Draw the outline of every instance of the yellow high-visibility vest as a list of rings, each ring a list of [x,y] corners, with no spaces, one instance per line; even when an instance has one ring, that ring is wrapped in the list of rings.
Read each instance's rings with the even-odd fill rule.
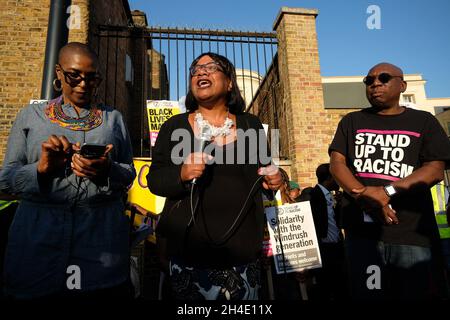
[[[434,210],[437,224],[439,229],[440,238],[443,239],[450,238],[450,231],[449,222],[447,221],[446,210],[446,197],[445,193],[446,187],[443,182],[441,182],[432,187],[431,191],[433,199]]]
[[[7,208],[9,206],[14,203],[15,203],[19,202],[16,200],[0,200],[0,211]]]

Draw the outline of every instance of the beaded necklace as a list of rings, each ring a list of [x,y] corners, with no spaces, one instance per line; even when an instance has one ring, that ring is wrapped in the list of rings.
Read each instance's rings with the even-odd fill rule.
[[[228,112],[226,118],[222,126],[221,127],[217,127],[209,123],[209,121],[205,120],[202,115],[201,112],[196,112],[195,119],[196,123],[199,128],[200,132],[205,132],[204,134],[206,135],[208,140],[210,140],[215,137],[224,137],[230,134],[231,132],[231,127],[232,127],[234,123],[228,116]],[[202,131],[205,129],[206,127],[206,131]]]
[[[102,111],[95,106],[90,108],[89,114],[83,117],[79,118],[73,118],[65,114],[62,108],[62,96],[50,101],[48,105],[45,110],[45,114],[52,123],[55,123],[64,128],[76,131],[88,131],[93,129],[101,125],[102,121]]]

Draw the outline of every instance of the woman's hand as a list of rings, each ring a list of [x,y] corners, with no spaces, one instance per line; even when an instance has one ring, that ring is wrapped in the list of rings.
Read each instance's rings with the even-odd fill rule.
[[[203,173],[206,167],[206,159],[211,159],[211,156],[205,153],[195,152],[197,153],[192,153],[187,156],[182,166],[180,175],[182,182],[187,182],[192,180],[195,178],[199,178]]]
[[[64,169],[65,165],[70,158],[70,154],[72,153],[71,143],[67,139],[65,136],[61,136],[51,135],[46,141],[42,143],[41,148],[41,156],[38,162],[37,170],[39,174],[46,175],[51,174],[59,170]]]
[[[283,180],[281,173],[275,165],[271,165],[267,167],[258,168],[258,174],[264,176],[263,180],[264,180],[262,184],[264,189],[269,190],[269,189],[275,191],[279,189],[282,186]]]
[[[78,143],[72,147],[75,153],[72,157],[71,167],[75,175],[79,177],[92,179],[93,178],[101,178],[107,176],[111,166],[111,161],[108,155],[113,148],[113,144],[109,144],[106,146],[106,150],[103,156],[95,159],[88,159],[84,157],[77,153],[80,149],[80,144]]]

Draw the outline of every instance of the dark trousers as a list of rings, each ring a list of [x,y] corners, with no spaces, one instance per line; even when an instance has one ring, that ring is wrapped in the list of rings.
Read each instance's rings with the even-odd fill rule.
[[[316,284],[311,289],[309,293],[311,300],[331,301],[340,300],[344,300],[348,298],[347,273],[346,269],[344,247],[342,242],[336,243],[324,243],[320,244],[320,249],[322,261],[322,268],[312,270],[312,274],[315,278]]]
[[[57,293],[28,300],[17,299],[10,297],[6,297],[5,300],[8,301],[21,303],[25,302],[34,303],[61,303],[66,304],[76,303],[87,304],[119,302],[129,302],[133,300],[134,290],[130,280],[126,281],[126,282],[116,286],[107,288],[89,291],[69,290],[65,289]]]
[[[433,299],[433,285],[436,270],[434,266],[431,248],[407,245],[398,245],[352,236],[346,237],[346,250],[348,261],[352,298],[357,300],[390,299],[402,300],[429,299]],[[375,285],[378,281],[379,285]]]

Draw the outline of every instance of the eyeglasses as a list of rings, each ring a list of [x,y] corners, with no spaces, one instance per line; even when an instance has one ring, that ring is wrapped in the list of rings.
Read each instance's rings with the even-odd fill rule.
[[[223,72],[223,70],[217,62],[209,62],[209,63],[201,65],[197,65],[190,67],[190,72],[191,76],[195,76],[199,74],[200,70],[203,69],[209,74],[219,71]]]
[[[403,76],[398,76],[392,75],[388,73],[380,73],[377,77],[371,76],[367,76],[363,79],[363,83],[367,86],[368,86],[372,85],[375,81],[377,78],[381,83],[385,84],[389,82],[392,78],[398,77],[403,79]]]
[[[98,73],[90,73],[83,77],[80,73],[76,72],[68,72],[63,69],[59,63],[58,65],[62,72],[65,78],[66,83],[73,87],[76,86],[83,81],[85,81],[85,83],[96,87],[97,86],[101,83],[102,79]]]

